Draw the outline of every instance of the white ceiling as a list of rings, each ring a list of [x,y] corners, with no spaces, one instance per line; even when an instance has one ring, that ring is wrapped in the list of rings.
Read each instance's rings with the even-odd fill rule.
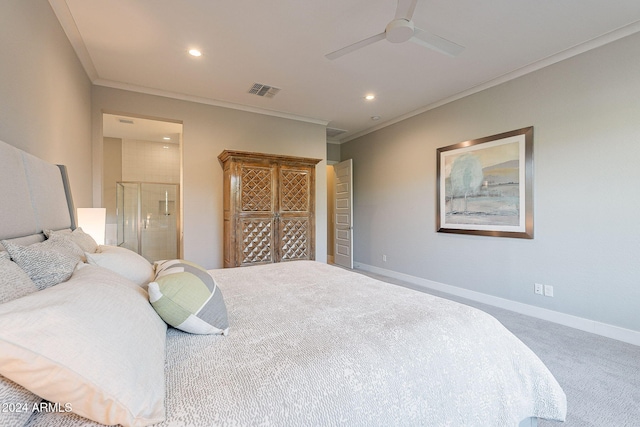
[[[392,44],[384,40],[332,61],[325,58],[326,54],[383,31],[395,14],[396,0],[280,0],[276,1],[240,0],[49,0],[94,84],[132,90],[311,121],[348,131],[337,138],[344,141],[416,113],[510,79],[630,34],[640,31],[640,0],[419,0],[413,18],[415,25],[466,47],[459,56],[452,58],[413,43]],[[264,98],[246,93],[255,82],[282,88],[274,98]],[[198,59],[188,56],[187,49],[200,48],[204,55]],[[369,93],[377,95],[375,101],[365,101],[364,96]],[[380,121],[372,121],[371,116],[380,116]]]
[[[103,113],[103,136],[108,137],[149,141],[167,144],[179,144],[182,132],[182,124],[174,122],[163,121],[129,116]]]

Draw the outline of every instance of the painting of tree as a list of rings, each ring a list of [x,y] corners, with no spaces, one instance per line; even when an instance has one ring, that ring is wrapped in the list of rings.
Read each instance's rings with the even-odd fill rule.
[[[453,201],[456,196],[464,198],[464,213],[468,213],[468,205],[467,201],[469,196],[473,196],[477,194],[482,184],[484,177],[480,160],[475,154],[467,153],[458,157],[453,161],[450,176],[451,205],[449,210],[453,213]]]
[[[532,198],[531,194],[532,158],[532,139],[533,127],[462,143],[438,149],[438,231],[532,238]]]

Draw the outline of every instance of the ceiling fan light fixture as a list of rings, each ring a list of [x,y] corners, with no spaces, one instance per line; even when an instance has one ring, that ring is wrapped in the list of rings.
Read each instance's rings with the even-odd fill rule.
[[[407,41],[413,37],[414,33],[414,26],[413,22],[405,19],[395,19],[388,24],[385,30],[386,38],[389,42],[396,43],[402,43]]]

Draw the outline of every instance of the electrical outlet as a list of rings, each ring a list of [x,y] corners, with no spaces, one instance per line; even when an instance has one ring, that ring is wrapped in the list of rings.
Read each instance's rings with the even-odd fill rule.
[[[382,260],[383,262],[387,262],[387,258],[386,254],[383,254],[382,256]]]
[[[534,286],[534,293],[539,295],[543,295],[543,285],[541,284],[535,283]]]
[[[551,285],[545,285],[544,288],[544,295],[548,297],[553,297],[554,295],[553,286]]]

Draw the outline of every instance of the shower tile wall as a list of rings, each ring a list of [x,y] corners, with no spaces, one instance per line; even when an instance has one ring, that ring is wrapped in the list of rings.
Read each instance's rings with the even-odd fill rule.
[[[173,183],[179,183],[180,175],[180,162],[179,145],[128,139],[122,139],[122,181],[129,181],[152,182]]]

